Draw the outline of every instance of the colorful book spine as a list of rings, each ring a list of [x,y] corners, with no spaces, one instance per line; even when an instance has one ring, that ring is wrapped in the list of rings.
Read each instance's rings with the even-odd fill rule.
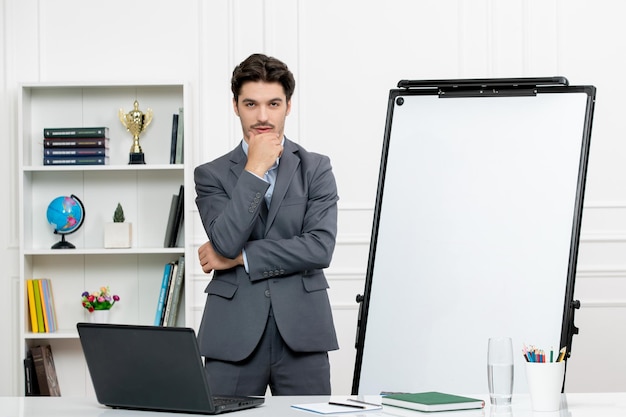
[[[55,156],[53,157],[44,157],[44,165],[52,166],[57,165],[109,165],[109,156],[77,156],[73,157],[67,156]]]
[[[156,327],[161,325],[164,308],[165,302],[166,301],[172,264],[171,263],[167,263],[164,268],[162,282],[158,300],[154,324]]]
[[[173,262],[172,267],[170,273],[170,277],[168,285],[167,295],[164,309],[161,320],[161,326],[168,326],[168,321],[170,314],[173,298],[173,290],[178,269],[178,262]]]
[[[33,288],[35,305],[36,309],[37,323],[37,329],[38,333],[45,333],[45,327],[44,323],[40,292],[38,282],[35,280],[33,280]]]
[[[50,332],[50,320],[47,303],[43,280],[37,278],[36,282],[38,286],[39,290],[43,320],[45,329],[45,332]]]
[[[107,138],[47,138],[43,140],[43,148],[76,148],[80,147],[85,148],[108,148],[110,140]]]
[[[51,283],[50,279],[45,278],[40,280],[41,286],[43,290],[44,298],[44,308],[47,328],[47,332],[51,333],[56,332],[57,328],[55,311],[54,306],[54,301],[52,296],[51,287]]]
[[[74,157],[91,156],[89,157],[98,156],[107,156],[107,148],[44,148],[44,157],[57,157],[61,156],[66,157]]]
[[[108,127],[68,127],[66,128],[44,128],[44,138],[105,138],[109,137],[109,132]]]
[[[58,329],[58,323],[55,304],[54,300],[54,296],[52,288],[52,281],[49,279],[47,279],[47,284],[48,288],[49,298],[51,308],[51,312],[53,324],[55,331]]]
[[[176,276],[172,278],[173,286],[172,300],[170,309],[167,321],[167,326],[176,326],[177,315],[179,307],[182,290],[184,281],[185,269],[185,260],[184,255],[179,257],[178,262],[178,267],[177,271]]]
[[[33,280],[29,278],[26,282],[27,286],[27,291],[29,311],[30,316],[31,330],[34,333],[38,333],[38,325],[37,312],[36,308],[34,291],[33,284]]]

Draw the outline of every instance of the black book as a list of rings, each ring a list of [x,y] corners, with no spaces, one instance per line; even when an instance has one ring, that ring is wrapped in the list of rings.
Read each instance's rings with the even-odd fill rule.
[[[45,138],[43,142],[44,148],[109,148],[109,138],[75,137],[77,138],[62,138]]]
[[[178,114],[174,113],[172,123],[171,139],[170,158],[170,164],[174,164],[176,161],[176,157],[178,130],[178,121],[179,117]]]
[[[172,239],[172,235],[176,218],[176,213],[178,198],[178,194],[173,194],[171,201],[170,208],[166,230],[164,241],[164,247],[171,247],[170,243]]]
[[[25,396],[36,396],[40,395],[38,383],[32,353],[29,351],[24,361],[25,392]]]
[[[106,148],[53,148],[44,148],[44,156],[48,157],[55,156],[106,156],[108,149]]]
[[[178,196],[175,221],[174,228],[172,236],[171,245],[170,247],[176,247],[179,235],[181,233],[184,216],[184,186],[181,184],[180,189]]]
[[[50,157],[44,157],[43,163],[48,166],[57,165],[108,165],[109,161],[109,156],[52,156]]]
[[[175,163],[180,164],[184,163],[184,112],[182,106],[180,109],[179,107],[178,124],[177,139],[175,157]]]
[[[164,247],[176,247],[178,238],[180,232],[183,219],[184,205],[184,186],[180,185],[179,195],[173,195],[170,207],[164,242]]]
[[[104,138],[109,137],[109,131],[108,127],[67,127],[65,128],[44,128],[44,138]]]

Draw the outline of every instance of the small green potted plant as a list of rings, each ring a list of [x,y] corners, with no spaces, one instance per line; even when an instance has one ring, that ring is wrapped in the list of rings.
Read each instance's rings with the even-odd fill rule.
[[[125,217],[122,205],[118,203],[113,215],[113,222],[105,223],[104,236],[104,248],[130,248],[132,243],[132,223],[125,223]]]

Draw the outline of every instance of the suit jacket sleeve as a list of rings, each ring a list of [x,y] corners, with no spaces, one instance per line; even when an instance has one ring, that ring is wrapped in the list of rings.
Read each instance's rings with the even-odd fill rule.
[[[329,267],[334,249],[337,225],[337,189],[329,158],[321,155],[305,153],[297,158],[297,175],[293,175],[272,224],[265,226],[259,217],[264,203],[263,197],[268,186],[266,182],[243,170],[243,163],[234,168],[223,163],[204,164],[196,169],[195,176],[197,197],[196,201],[208,236],[217,252],[229,258],[234,258],[245,248],[248,260],[250,279],[255,280]],[[278,181],[286,181],[279,171],[274,197],[279,186]],[[282,159],[280,170],[286,168],[289,162]]]
[[[267,278],[267,273],[280,276],[310,270],[327,268],[331,262],[334,249],[337,230],[337,190],[335,180],[328,157],[318,155],[313,165],[303,159],[302,173],[307,180],[308,191],[306,201],[302,205],[298,204],[298,197],[286,195],[276,216],[276,226],[271,225],[266,238],[247,242],[245,246],[248,259],[250,276],[252,280]],[[302,222],[292,227],[298,229],[295,234],[289,225],[284,225],[282,220],[291,218]],[[302,209],[298,207],[304,207],[304,215],[292,213]],[[292,179],[296,182],[300,179]]]

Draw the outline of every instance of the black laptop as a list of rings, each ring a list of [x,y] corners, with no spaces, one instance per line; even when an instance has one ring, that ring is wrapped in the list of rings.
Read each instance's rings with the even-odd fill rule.
[[[189,328],[108,324],[77,323],[77,327],[81,343],[98,402],[104,405],[115,408],[206,414],[214,414],[251,408],[264,403],[264,397],[212,397],[194,330]]]

